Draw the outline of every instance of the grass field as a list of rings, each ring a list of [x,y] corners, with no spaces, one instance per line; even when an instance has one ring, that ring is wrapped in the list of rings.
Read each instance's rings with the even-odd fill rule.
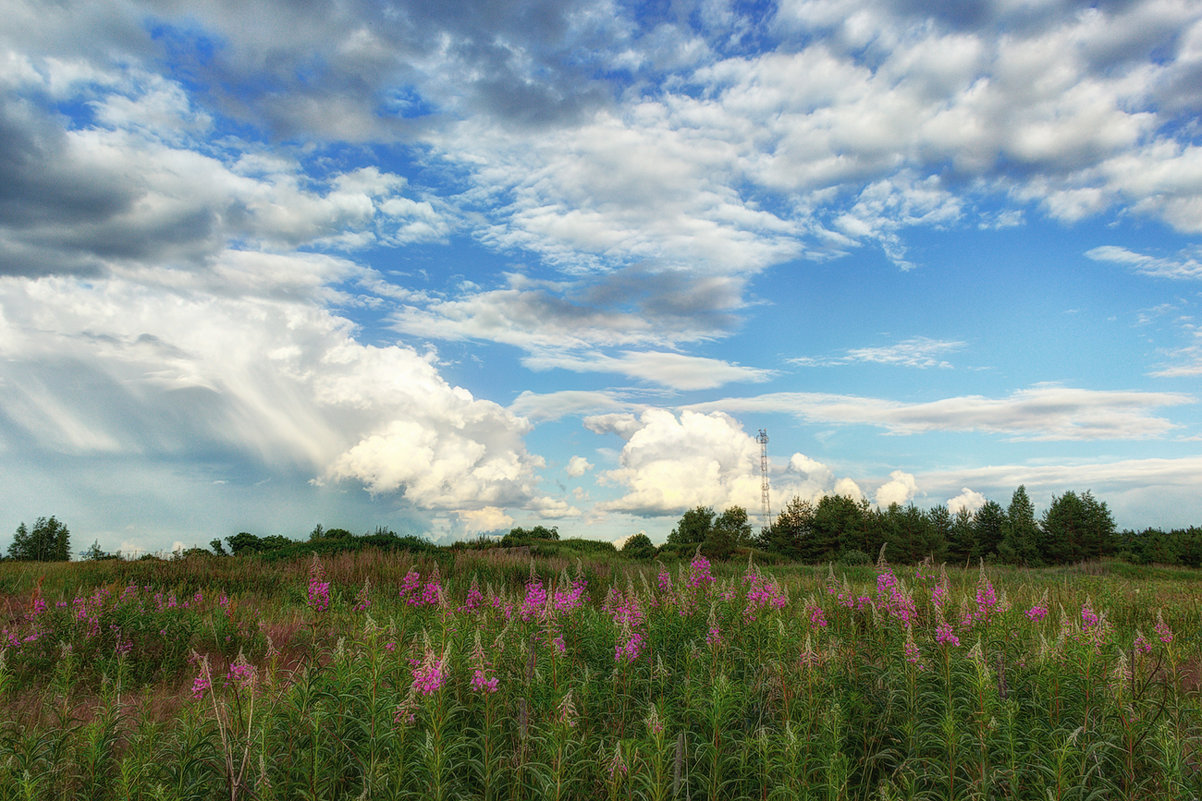
[[[1202,573],[1104,563],[1038,571],[876,565],[845,569],[707,563],[702,557],[665,566],[608,558],[582,562],[493,551],[460,551],[439,559],[363,553],[287,563],[227,558],[44,565],[0,564],[4,646],[0,660],[0,799],[121,799],[552,798],[731,799],[1194,799],[1202,796]]]

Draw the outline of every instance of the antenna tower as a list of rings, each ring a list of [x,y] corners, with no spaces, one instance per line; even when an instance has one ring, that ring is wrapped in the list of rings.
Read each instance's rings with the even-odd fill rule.
[[[768,461],[767,450],[768,436],[765,429],[760,429],[756,440],[761,445],[761,479],[763,524],[765,528],[771,527],[770,500],[770,489],[768,471]]]

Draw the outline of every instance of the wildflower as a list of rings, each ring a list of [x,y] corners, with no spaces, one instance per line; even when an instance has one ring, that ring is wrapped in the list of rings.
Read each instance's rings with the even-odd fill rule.
[[[458,611],[476,611],[483,603],[484,599],[484,595],[479,589],[477,576],[473,574],[468,592],[463,605],[460,606]]]
[[[412,689],[423,696],[429,696],[440,690],[446,680],[446,654],[440,657],[436,656],[431,648],[427,648],[422,662],[411,671],[413,679]]]
[[[1173,633],[1167,624],[1164,623],[1162,611],[1158,610],[1157,618],[1157,622],[1154,627],[1161,642],[1165,644],[1170,644],[1173,640]]]
[[[371,606],[371,602],[369,598],[370,583],[370,579],[365,579],[364,584],[356,595],[354,611],[365,611]]]
[[[807,611],[809,615],[811,625],[820,628],[825,628],[828,624],[823,609],[816,604],[811,603],[807,605]]]
[[[907,637],[904,646],[904,652],[906,661],[922,671],[925,667],[921,661],[921,654],[919,649],[913,638],[913,629],[907,629]]]
[[[1145,638],[1140,631],[1137,630],[1133,645],[1133,649],[1138,653],[1146,654],[1152,652],[1152,646]]]
[[[723,643],[719,627],[715,626],[711,626],[708,631],[706,642],[710,647],[721,647],[722,643]]]
[[[951,624],[946,622],[942,622],[937,626],[935,638],[936,642],[942,645],[960,646],[960,639],[954,634]]]
[[[641,631],[635,630],[628,633],[625,643],[619,642],[615,645],[615,661],[620,662],[633,663],[641,655],[644,644],[644,636]]]
[[[423,587],[421,598],[421,605],[432,606],[439,605],[442,601],[444,597],[444,592],[441,583],[441,579],[438,566],[436,565],[432,574]]]
[[[242,687],[246,686],[253,683],[256,676],[256,669],[250,664],[246,660],[244,655],[240,652],[234,662],[229,666],[225,683],[227,686],[231,684]]]
[[[324,612],[330,606],[330,583],[325,580],[324,570],[316,553],[310,571],[307,596],[309,607],[318,612]]]
[[[579,715],[573,702],[573,691],[570,687],[567,692],[561,700],[557,707],[556,721],[568,727],[576,727]]]
[[[539,615],[547,603],[547,594],[545,586],[537,577],[531,576],[526,585],[526,594],[519,612],[519,615],[523,621],[530,621]]]
[[[698,589],[714,583],[716,579],[712,576],[710,563],[700,552],[699,547],[694,557],[690,563],[687,575],[686,586],[690,589]]]
[[[191,690],[192,698],[197,701],[202,700],[207,692],[211,689],[211,681],[207,675],[207,664],[202,668],[202,672],[194,679]]]
[[[608,769],[611,779],[617,779],[626,775],[629,770],[623,758],[621,748],[621,742],[616,742],[614,754],[609,763]]]
[[[645,720],[645,722],[650,732],[654,735],[662,734],[664,727],[659,715],[656,704],[652,704],[648,715]]]
[[[1026,610],[1025,614],[1031,622],[1039,622],[1045,619],[1048,613],[1048,608],[1043,605],[1037,604]]]
[[[476,668],[473,672],[473,676],[471,682],[472,687],[475,691],[485,693],[494,693],[498,691],[499,687],[499,682],[497,676],[488,676],[484,669]]]
[[[401,726],[410,725],[416,720],[417,702],[414,696],[414,690],[411,688],[403,701],[398,704],[394,712],[394,724]]]
[[[657,586],[662,593],[666,594],[671,593],[672,585],[671,575],[661,561],[660,561],[657,576]]]
[[[977,610],[973,619],[982,622],[988,622],[998,610],[999,604],[993,585],[985,579],[983,569],[977,588],[976,594]]]
[[[419,572],[411,569],[406,574],[402,581],[399,593],[400,598],[407,601],[411,605],[420,605],[421,601],[420,596],[415,594],[417,590],[421,585],[421,578]]]

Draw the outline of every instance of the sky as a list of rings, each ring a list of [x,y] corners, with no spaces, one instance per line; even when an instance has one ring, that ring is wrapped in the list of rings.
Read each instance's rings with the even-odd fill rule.
[[[0,28],[0,548],[20,522],[54,514],[70,527],[76,548],[160,552],[246,531],[303,538],[318,523],[367,533],[379,526],[445,543],[542,523],[568,535],[615,541],[641,530],[661,542],[686,508],[744,506],[762,523],[760,430],[766,430],[771,509],[829,494],[972,511],[1025,485],[1039,514],[1059,493],[1093,491],[1124,528],[1202,525],[1202,6],[1193,0],[915,2],[911,0],[407,2],[6,1]]]

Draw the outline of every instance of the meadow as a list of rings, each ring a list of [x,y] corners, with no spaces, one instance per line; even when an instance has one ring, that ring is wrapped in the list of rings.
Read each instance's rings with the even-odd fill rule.
[[[544,558],[498,549],[422,556],[363,552],[289,561],[209,557],[164,561],[0,565],[0,799],[919,799],[1194,799],[1202,797],[1202,573],[1103,562],[1044,570],[936,565],[829,567],[709,562],[701,555],[666,564],[607,558]]]

